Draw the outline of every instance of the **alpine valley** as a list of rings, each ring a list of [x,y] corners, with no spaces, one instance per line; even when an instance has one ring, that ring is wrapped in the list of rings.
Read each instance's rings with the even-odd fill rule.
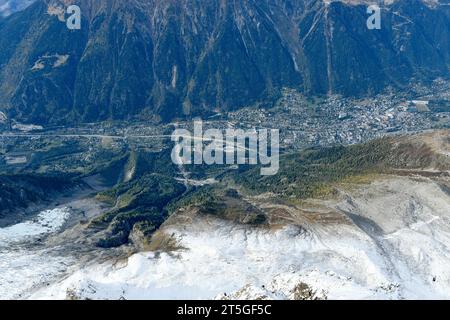
[[[450,6],[448,0],[400,0],[378,1],[350,0],[70,0],[0,1],[0,299],[281,299],[304,300],[331,299],[450,299],[450,59]],[[261,165],[245,164],[233,165],[179,164],[172,162],[172,133],[176,128],[192,131],[194,120],[202,120],[204,129],[279,129],[279,172],[273,176],[261,176]],[[368,7],[376,2],[381,9],[381,29],[367,29]],[[81,7],[81,29],[69,29],[66,24],[70,4]],[[207,310],[182,309],[187,313]]]

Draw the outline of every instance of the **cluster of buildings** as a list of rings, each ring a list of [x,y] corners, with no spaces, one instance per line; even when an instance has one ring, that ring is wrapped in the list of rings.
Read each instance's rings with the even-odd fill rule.
[[[286,148],[299,148],[340,144],[356,144],[389,134],[397,134],[432,129],[450,127],[450,100],[440,94],[438,89],[433,96],[422,98],[409,98],[407,93],[401,95],[392,93],[361,99],[347,98],[339,96],[319,97],[306,97],[294,90],[284,89],[282,97],[274,108],[270,109],[246,108],[229,114],[228,118],[235,126],[244,128],[259,127],[279,129],[282,146]]]

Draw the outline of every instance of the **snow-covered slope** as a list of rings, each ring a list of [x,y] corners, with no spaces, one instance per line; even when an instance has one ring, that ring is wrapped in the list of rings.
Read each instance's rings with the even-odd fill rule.
[[[7,16],[17,11],[23,10],[24,9],[33,3],[36,0],[0,0],[0,16]]]
[[[337,215],[332,219],[316,219],[320,212],[309,212],[291,205],[292,223],[268,227],[250,227],[184,212],[169,221],[156,236],[169,238],[178,250],[136,254],[121,263],[108,263],[86,267],[61,282],[37,292],[32,298],[148,299],[251,298],[285,299],[304,298],[353,299],[450,298],[450,196],[447,187],[449,178],[445,174],[439,177],[401,176],[383,177],[360,189],[348,191],[342,189],[342,198],[319,203],[321,207]],[[298,294],[305,291],[310,293],[306,295]]]
[[[55,232],[61,228],[69,217],[70,213],[67,208],[57,208],[53,210],[47,210],[42,212],[32,220],[27,221],[4,228],[0,228],[0,295],[1,299],[15,299],[20,298],[35,287],[47,282],[55,281],[73,262],[69,257],[63,257],[52,254],[52,250],[38,246],[40,239],[51,233]]]

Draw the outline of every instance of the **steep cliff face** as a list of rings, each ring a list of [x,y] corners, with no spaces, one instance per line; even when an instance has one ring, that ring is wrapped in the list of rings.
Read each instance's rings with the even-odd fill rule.
[[[8,213],[22,211],[34,204],[38,204],[50,200],[51,197],[62,194],[66,191],[75,189],[77,183],[72,183],[68,180],[44,177],[37,175],[0,175],[0,219],[4,218]],[[6,221],[0,221],[1,225]]]
[[[73,1],[41,0],[21,12],[0,21],[0,109],[23,121],[46,124],[53,123],[156,117],[166,120],[189,115],[231,110],[246,105],[273,101],[281,87],[293,87],[310,94],[340,93],[347,95],[360,95],[378,92],[389,86],[401,88],[413,79],[423,81],[436,77],[449,75],[450,57],[450,7],[436,1],[393,1],[383,6],[381,30],[368,30],[366,26],[367,15],[364,1],[302,1],[284,0],[194,1],[180,0],[76,1],[82,10],[82,30],[68,30],[64,22],[64,10]]]

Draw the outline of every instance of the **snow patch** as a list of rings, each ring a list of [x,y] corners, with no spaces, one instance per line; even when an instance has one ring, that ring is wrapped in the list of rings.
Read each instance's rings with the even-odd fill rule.
[[[30,238],[33,238],[58,231],[66,221],[70,215],[68,208],[58,208],[51,210],[47,210],[40,213],[35,219],[17,224],[4,228],[0,228],[0,248],[13,243],[21,242]]]
[[[72,264],[71,258],[54,256],[49,252],[44,249],[29,250],[20,245],[27,241],[34,243],[41,237],[57,231],[61,228],[70,215],[69,211],[65,208],[43,211],[34,219],[4,228],[0,228],[0,299],[15,299],[22,298],[30,294],[31,290],[54,281]]]

